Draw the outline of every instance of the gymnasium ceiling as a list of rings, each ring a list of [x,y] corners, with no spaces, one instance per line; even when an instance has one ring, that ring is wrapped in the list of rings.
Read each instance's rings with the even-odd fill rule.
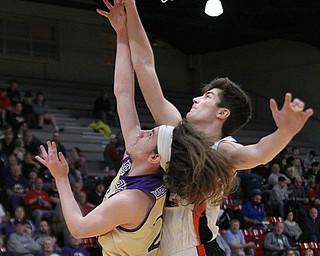
[[[195,54],[221,50],[270,39],[285,39],[309,43],[318,47],[320,46],[320,0],[221,0],[225,12],[219,17],[213,18],[206,15],[203,11],[207,0],[136,0],[142,21],[148,33],[170,44],[176,48],[187,54]],[[102,0],[21,0],[50,4],[60,5],[67,8],[76,8],[94,11],[96,7],[102,4]]]

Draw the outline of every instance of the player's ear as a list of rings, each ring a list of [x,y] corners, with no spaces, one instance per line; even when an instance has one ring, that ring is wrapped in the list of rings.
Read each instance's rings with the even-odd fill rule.
[[[152,153],[149,157],[148,161],[153,164],[157,164],[160,163],[160,155],[156,153]]]
[[[222,119],[227,119],[230,115],[231,113],[229,109],[225,108],[220,108],[217,115],[217,118]]]

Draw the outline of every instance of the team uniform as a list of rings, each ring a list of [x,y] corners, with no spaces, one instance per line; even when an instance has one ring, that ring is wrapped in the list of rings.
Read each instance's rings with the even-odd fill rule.
[[[193,205],[186,205],[182,203],[175,203],[174,200],[175,194],[171,193],[164,209],[163,214],[163,225],[160,249],[158,256],[189,256],[212,255],[223,255],[223,253],[215,240],[216,236],[218,235],[219,229],[216,225],[220,210],[220,206],[214,206],[206,205],[205,209],[207,220],[207,225],[212,234],[212,239],[210,240],[212,253],[206,254],[204,249],[205,245],[201,244],[199,229],[199,216],[193,211],[194,207]],[[217,142],[212,146],[216,150],[222,141],[236,141],[230,136]]]
[[[117,175],[111,184],[105,196],[104,200],[108,200],[112,196],[124,190],[133,189],[137,189],[151,195],[154,199],[154,205],[146,215],[145,218],[137,228],[133,229],[126,229],[120,226],[115,228],[106,234],[98,237],[99,242],[103,249],[103,256],[124,256],[128,255],[133,256],[137,255],[138,256],[145,255],[152,256],[157,255],[159,248],[161,236],[161,231],[163,223],[162,215],[166,196],[166,190],[163,185],[163,179],[162,175],[158,175],[152,174],[136,176],[127,176],[131,169],[132,160],[130,157],[126,157],[123,161],[120,169]]]

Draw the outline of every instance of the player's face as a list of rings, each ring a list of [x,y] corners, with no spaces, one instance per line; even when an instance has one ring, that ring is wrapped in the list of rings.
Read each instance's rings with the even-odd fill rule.
[[[141,130],[137,136],[136,141],[136,142],[127,148],[127,154],[132,156],[139,156],[137,155],[144,156],[154,152],[155,147],[156,149],[158,135],[159,129],[159,127],[157,127],[151,130]]]
[[[192,124],[205,123],[210,123],[213,121],[212,120],[216,119],[216,114],[217,114],[219,110],[218,103],[220,103],[219,94],[223,91],[220,89],[215,88],[208,91],[201,96],[197,97],[193,99],[193,105],[191,109],[187,114],[186,117],[188,121]]]

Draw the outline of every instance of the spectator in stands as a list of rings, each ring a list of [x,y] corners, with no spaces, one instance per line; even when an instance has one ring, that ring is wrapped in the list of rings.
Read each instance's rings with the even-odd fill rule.
[[[15,256],[33,256],[37,254],[40,250],[40,247],[38,243],[36,243],[26,230],[26,225],[25,221],[20,221],[16,220],[14,224],[15,228],[15,231],[10,235],[7,243],[8,251],[12,252]]]
[[[268,180],[269,188],[271,189],[276,185],[278,184],[278,178],[281,176],[285,178],[285,184],[290,184],[291,182],[292,181],[288,178],[287,178],[285,174],[281,173],[280,172],[280,165],[277,163],[273,163],[270,169],[271,169],[271,172],[268,178]]]
[[[100,120],[107,124],[111,126],[118,126],[118,124],[117,117],[113,108],[112,107],[110,102],[108,98],[108,95],[106,91],[102,91],[99,96],[95,99],[93,108],[92,113],[94,118],[98,120]]]
[[[304,256],[313,256],[314,255],[314,251],[311,249],[307,249],[304,254]]]
[[[42,92],[38,91],[36,94],[36,96],[33,102],[33,108],[36,115],[37,121],[37,127],[38,129],[42,129],[44,124],[51,124],[53,127],[55,131],[59,131],[59,128],[56,121],[54,114],[48,112],[47,106],[45,105],[45,101],[44,96]]]
[[[239,251],[243,252],[244,251],[246,256],[247,255],[254,255],[254,249],[257,245],[252,241],[246,243],[243,232],[240,229],[240,224],[239,220],[235,219],[231,220],[231,221],[229,229],[225,232],[224,237],[225,240],[231,249],[231,254],[234,255],[239,255]]]
[[[94,205],[95,207],[100,204],[103,200],[104,195],[106,191],[106,188],[104,184],[100,179],[95,185],[94,189],[89,192],[87,196],[87,198],[88,202]]]
[[[303,180],[301,176],[297,176],[292,184],[288,187],[289,195],[289,199],[288,206],[293,210],[298,211],[295,213],[299,215],[296,216],[300,221],[305,215],[304,207],[309,204],[309,200],[305,187],[303,183]]]
[[[21,172],[21,166],[19,165],[13,165],[15,166],[11,166],[9,171],[9,175],[6,179],[5,184],[6,193],[8,197],[8,202],[10,203],[11,211],[20,205],[23,205],[23,199],[28,191],[29,191],[29,185],[27,181]]]
[[[79,247],[84,248],[91,254],[89,255],[97,255],[97,256],[101,254],[101,249],[98,244],[98,241],[96,237],[89,237],[85,238],[82,238],[80,242]],[[87,201],[87,196],[85,192],[81,191],[75,196],[75,198],[78,204],[83,215],[84,216],[86,215],[96,207]]]
[[[15,136],[11,129],[8,129],[4,131],[4,139],[3,137],[0,141],[0,149],[1,159],[6,165],[7,157],[13,153],[14,149],[14,138]]]
[[[107,169],[110,171],[115,170],[115,173],[119,170],[124,153],[124,145],[123,136],[121,131],[119,131],[117,135],[113,134],[110,135],[110,139],[108,144],[106,146],[103,154]]]
[[[260,192],[255,192],[252,196],[250,201],[247,202],[242,205],[242,211],[243,217],[248,227],[250,227],[254,229],[265,229],[265,226],[261,222],[265,219],[266,215],[263,203],[261,202],[262,200],[262,196]]]
[[[32,172],[32,171],[37,173],[38,174],[40,173],[41,165],[37,162],[34,160],[34,156],[29,152],[26,152],[24,155],[24,156],[21,166],[22,164],[22,172],[25,177],[29,177],[29,173]]]
[[[299,225],[294,219],[294,215],[292,211],[289,211],[287,214],[286,218],[283,223],[284,225],[284,232],[283,232],[288,238],[290,243],[292,244],[299,241],[302,234],[302,231]]]
[[[291,155],[287,157],[287,163],[288,165],[292,165],[293,164],[293,160],[296,158],[301,160],[303,166],[303,162],[301,158],[300,157],[300,151],[298,147],[297,146],[293,146],[291,149]]]
[[[87,167],[86,160],[81,154],[80,148],[76,147],[72,147],[74,148],[71,148],[70,155],[67,159],[68,163],[70,166],[72,168],[79,171],[81,175],[81,177],[85,179],[86,178],[88,174],[87,171]]]
[[[5,233],[3,232],[5,227],[6,227],[7,223],[7,222],[9,219],[9,217],[6,212],[4,207],[3,206],[1,202],[0,205],[0,234],[1,234]]]
[[[72,256],[77,255],[86,256],[90,256],[89,252],[86,249],[82,248],[79,247],[81,240],[81,239],[74,238],[71,234],[69,237],[69,241],[67,245],[62,248],[61,252],[61,256]]]
[[[286,255],[286,251],[290,249],[293,249],[288,240],[287,236],[283,234],[284,226],[284,224],[278,221],[275,225],[275,230],[266,234],[264,242],[265,255],[267,256],[282,255]],[[299,255],[299,251],[295,251],[295,255]]]
[[[314,161],[316,162],[311,163],[311,169],[310,167],[307,171],[307,178],[309,175],[313,175],[315,176],[315,180],[316,184],[319,184],[320,182],[320,174],[319,169],[320,171],[320,166],[318,161]]]
[[[56,242],[55,239],[49,236],[44,239],[43,245],[41,251],[36,255],[39,256],[60,256],[60,255],[55,249]]]
[[[291,250],[287,250],[286,256],[295,256],[295,251],[290,249]]]
[[[7,94],[7,91],[5,87],[1,87],[0,90],[0,118],[1,116],[0,124],[3,128],[7,123],[7,118],[8,114],[12,111],[12,103],[10,99]]]
[[[26,151],[25,150],[23,140],[17,137],[14,141],[14,149],[13,154],[16,155],[17,158],[20,164],[23,161],[24,155]]]
[[[216,238],[216,240],[221,249],[223,249],[225,253],[226,256],[231,256],[231,249],[227,243],[226,242],[224,238],[219,234],[218,234]]]
[[[316,162],[317,161],[316,158],[316,151],[314,150],[310,150],[307,156],[303,161],[303,165],[305,169],[305,170],[309,170],[311,167],[312,163]]]
[[[7,94],[10,99],[12,103],[13,104],[17,102],[21,102],[21,97],[20,93],[18,89],[18,84],[16,80],[10,80],[9,83],[9,87],[7,89]]]
[[[287,188],[286,179],[284,176],[279,176],[278,181],[278,182],[272,189],[269,200],[269,204],[271,208],[271,209],[275,209],[278,211],[278,215],[277,216],[284,218],[284,213],[285,205],[289,199]]]
[[[314,175],[308,175],[307,177],[305,189],[306,189],[306,193],[309,199],[309,205],[316,207],[318,207],[319,200],[317,200],[317,197],[319,193],[319,184],[316,184],[315,180],[316,176]]]
[[[33,217],[37,228],[39,228],[40,221],[44,218],[48,218],[52,217],[54,213],[51,207],[51,204],[49,196],[47,192],[43,190],[43,181],[41,178],[37,178],[35,184],[35,188],[26,193],[24,200],[25,205],[31,207],[33,211],[32,213],[32,217]]]
[[[67,153],[65,148],[61,142],[61,138],[60,133],[56,131],[56,132],[53,133],[52,137],[52,141],[54,141],[55,142],[57,147],[57,151],[62,153],[65,157],[67,157]],[[47,147],[45,143],[45,148]]]
[[[56,240],[54,236],[52,235],[51,228],[47,220],[42,220],[39,225],[38,233],[37,231],[32,238],[39,244],[41,248],[44,248],[45,246],[46,239],[49,238],[53,243],[53,251],[55,252],[59,252],[62,250],[55,244]]]
[[[14,255],[10,252],[7,249],[6,245],[4,241],[4,237],[2,236],[0,236],[0,255],[3,256],[16,256]]]
[[[301,163],[303,163],[299,160],[301,159],[295,158],[295,160],[294,158],[292,162],[293,176],[295,177],[299,176],[304,177],[305,175],[304,169]]]
[[[23,109],[22,113],[29,128],[35,128],[37,125],[37,118],[36,114],[34,110],[33,102],[33,98],[31,92],[27,91],[26,91],[24,95],[23,102],[22,100],[23,105]]]
[[[32,131],[30,130],[28,130],[24,132],[23,137],[24,145],[26,152],[30,152],[31,153],[33,157],[39,154],[39,146],[41,145],[41,141],[33,135]]]
[[[263,187],[264,179],[263,177],[256,173],[254,173],[250,170],[247,170],[236,173],[239,178],[240,176],[241,184],[241,185],[245,193],[245,194],[250,195],[254,192],[252,191],[256,191],[258,190],[262,192],[264,189]]]
[[[31,228],[31,233],[34,234],[36,229],[36,228],[32,220],[27,218],[26,215],[25,210],[23,206],[18,206],[14,211],[13,217],[9,219],[6,226],[5,231],[6,236],[9,237],[12,232],[13,234],[14,230],[14,222],[17,221],[22,221],[28,224]]]
[[[17,102],[15,103],[14,103],[12,111],[8,114],[7,119],[8,124],[10,125],[15,135],[17,135],[19,129],[23,122],[25,122],[25,119],[22,113],[23,107],[22,103],[21,102]]]
[[[318,210],[315,208],[311,208],[309,211],[309,215],[303,220],[302,225],[301,227],[303,231],[307,238],[307,241],[314,242],[320,242],[320,220],[318,217]]]

